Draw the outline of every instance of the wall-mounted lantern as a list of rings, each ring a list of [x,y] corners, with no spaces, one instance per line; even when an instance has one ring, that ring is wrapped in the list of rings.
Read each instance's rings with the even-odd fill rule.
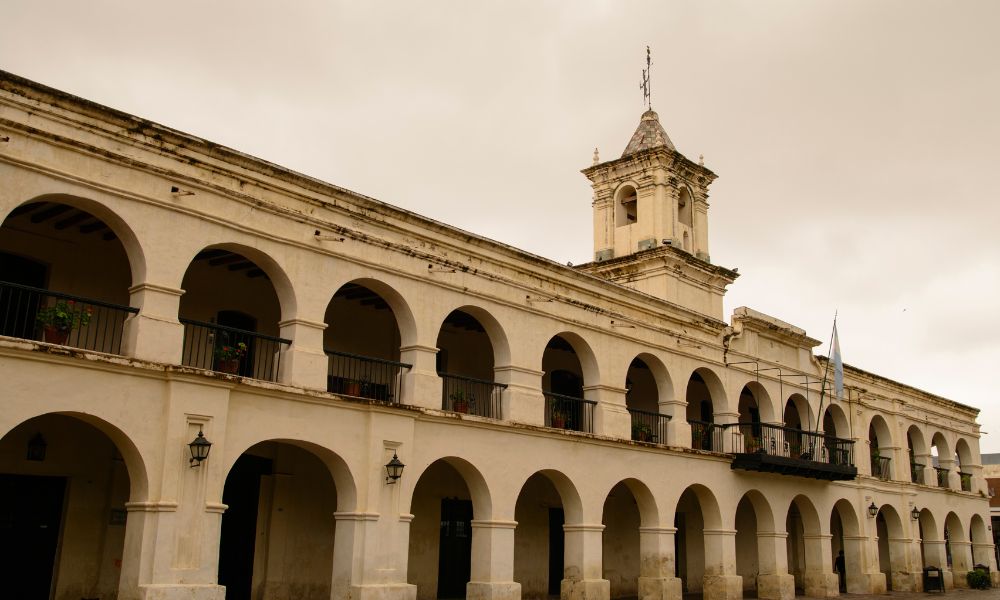
[[[912,520],[917,521],[919,520],[920,516],[920,510],[916,507],[914,506],[910,514]]]
[[[877,507],[873,501],[868,508],[868,513],[870,517],[871,518],[875,518],[879,511],[878,505]]]
[[[405,466],[399,459],[395,451],[394,452],[393,457],[385,466],[387,474],[386,481],[387,484],[394,484],[400,479]]]
[[[201,426],[196,438],[188,444],[191,455],[190,464],[191,468],[199,466],[202,462],[208,458],[212,443],[204,437]]]
[[[27,447],[26,459],[30,461],[44,461],[46,457],[47,444],[44,438],[39,431],[36,435],[29,440]]]

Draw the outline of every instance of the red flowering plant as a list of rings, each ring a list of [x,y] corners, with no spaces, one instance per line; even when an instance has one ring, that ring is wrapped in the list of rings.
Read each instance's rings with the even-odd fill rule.
[[[247,344],[242,342],[234,344],[220,344],[215,349],[215,358],[222,360],[228,360],[241,359],[247,354]]]
[[[74,300],[65,300],[59,299],[51,306],[39,309],[36,315],[36,320],[45,327],[49,327],[62,332],[68,332],[75,328],[88,325],[93,314],[93,308],[89,306],[79,307]]]

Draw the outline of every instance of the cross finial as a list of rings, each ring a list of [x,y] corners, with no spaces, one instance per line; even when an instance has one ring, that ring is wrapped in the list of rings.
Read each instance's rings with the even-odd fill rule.
[[[648,109],[652,111],[651,102],[651,84],[650,80],[651,66],[651,55],[649,46],[646,46],[646,59],[647,67],[642,72],[642,78],[640,88],[643,93],[643,100]]]

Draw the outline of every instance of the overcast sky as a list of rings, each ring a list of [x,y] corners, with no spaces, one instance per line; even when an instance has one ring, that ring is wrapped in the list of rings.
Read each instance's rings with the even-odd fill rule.
[[[1000,408],[995,391],[1000,355],[997,324],[1000,251],[1000,2],[898,0],[617,2],[333,2],[177,1],[172,2],[3,0],[0,4],[0,68],[231,147],[560,262],[586,263],[592,255],[591,190],[580,170],[590,165],[595,145],[604,161],[620,156],[644,109],[638,86],[647,43],[653,48],[652,102],[677,149],[695,161],[701,153],[719,177],[710,190],[711,262],[741,270],[727,297],[727,314],[743,304],[793,323],[826,344],[836,309],[845,362],[982,409],[983,451],[1000,451]]]

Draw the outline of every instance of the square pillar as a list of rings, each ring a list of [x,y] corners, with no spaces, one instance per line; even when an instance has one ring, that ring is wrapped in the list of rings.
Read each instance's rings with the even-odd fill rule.
[[[792,600],[795,595],[795,587],[794,576],[788,573],[787,562],[787,533],[774,531],[768,532],[758,531],[757,536],[759,571],[757,582],[757,597],[761,600]]]
[[[833,562],[831,542],[832,536],[828,534],[808,534],[803,535],[805,550],[805,561],[806,567],[805,578],[805,591],[807,596],[818,598],[824,598],[835,597],[839,595],[839,578],[837,574],[832,572]]]
[[[279,321],[279,337],[292,340],[292,344],[281,351],[278,379],[281,383],[312,389],[327,391],[327,376],[329,369],[329,360],[323,349],[323,332],[327,327],[326,323],[315,322],[298,319]]]
[[[675,576],[675,563],[674,544],[676,527],[640,527],[640,568],[638,582],[638,596],[640,600],[682,600],[682,581]]]
[[[143,283],[129,287],[130,305],[139,308],[139,313],[131,315],[125,320],[123,336],[122,351],[126,356],[153,362],[178,365],[182,362],[184,327],[178,320],[180,297],[184,294],[184,290],[150,283]]]
[[[610,437],[627,440],[631,440],[631,417],[626,408],[626,389],[602,385],[584,387],[585,398],[597,402],[594,411],[593,433]]]
[[[966,575],[968,571],[972,570],[972,543],[965,541],[951,541],[950,543],[952,558],[952,580],[955,588],[967,588],[968,584],[966,579]]]
[[[871,577],[865,566],[865,557],[868,538],[862,535],[853,536],[844,535],[843,540],[845,559],[845,575],[847,592],[853,594],[877,594],[885,592],[885,584],[883,575],[875,569],[877,577]]]
[[[406,405],[435,409],[442,409],[442,382],[436,371],[436,358],[438,350],[436,347],[419,345],[400,347],[400,362],[412,365],[410,369],[403,371],[399,402]]]
[[[563,526],[565,551],[564,562],[564,578],[561,582],[560,591],[560,600],[610,600],[610,581],[603,579],[603,532],[606,527],[602,524],[566,524]]]
[[[495,367],[494,372],[496,382],[507,385],[502,394],[502,407],[503,419],[515,422],[540,426],[544,426],[544,397],[542,391],[542,371],[511,365]]]
[[[907,559],[911,540],[907,538],[889,538],[890,569],[892,580],[892,590],[904,592],[917,591],[918,582],[923,573],[912,572]]]
[[[742,598],[742,577],[736,574],[735,543],[736,529],[703,529],[705,556],[705,564],[703,580],[703,600],[738,600]]]
[[[466,600],[520,600],[521,585],[513,581],[514,537],[517,521],[485,520],[473,520],[471,524],[472,528],[472,550],[471,577],[466,589]]]
[[[376,512],[338,512],[333,514],[336,520],[333,574],[331,596],[332,600],[416,600],[416,586],[405,583],[405,568],[401,575],[399,569],[385,569],[386,557],[379,555],[380,533],[384,536],[384,528],[380,528],[380,514]],[[412,515],[400,515],[399,531],[407,533]],[[401,542],[405,549],[408,542],[408,536],[403,534]],[[401,576],[404,580],[398,581]]]

